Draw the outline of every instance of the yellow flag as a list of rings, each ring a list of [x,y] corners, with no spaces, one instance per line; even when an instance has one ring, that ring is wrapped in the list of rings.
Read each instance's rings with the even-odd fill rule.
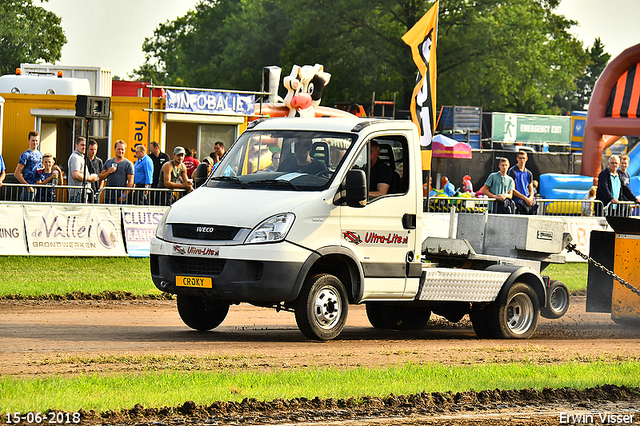
[[[431,142],[434,130],[436,113],[435,109],[436,97],[436,78],[437,72],[436,51],[437,27],[439,0],[429,10],[408,32],[403,35],[402,40],[411,47],[412,57],[418,69],[417,82],[413,92],[410,108],[412,120],[420,130],[420,142],[423,149],[431,150]],[[428,163],[422,165],[425,170],[430,169],[430,154]],[[425,156],[423,151],[423,160],[426,160]]]

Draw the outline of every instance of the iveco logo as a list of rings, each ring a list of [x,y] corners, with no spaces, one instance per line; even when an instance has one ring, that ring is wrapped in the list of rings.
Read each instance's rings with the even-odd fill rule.
[[[213,227],[208,227],[200,226],[196,228],[196,231],[202,233],[210,233],[214,232],[215,228]]]

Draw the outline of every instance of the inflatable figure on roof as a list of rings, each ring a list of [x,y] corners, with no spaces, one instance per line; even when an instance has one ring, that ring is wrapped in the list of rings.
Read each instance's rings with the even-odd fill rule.
[[[291,74],[283,79],[283,84],[288,92],[284,100],[286,107],[289,108],[289,117],[315,117],[315,108],[319,106],[324,86],[328,84],[331,76],[329,73],[325,72],[323,66],[318,63],[313,66],[307,65],[303,66],[293,65]]]

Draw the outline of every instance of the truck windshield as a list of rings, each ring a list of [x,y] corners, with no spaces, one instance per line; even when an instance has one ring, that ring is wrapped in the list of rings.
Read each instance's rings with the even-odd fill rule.
[[[358,136],[352,134],[348,134],[312,131],[245,131],[217,165],[206,184],[210,187],[239,187],[243,189],[258,189],[304,191],[319,191],[327,188],[346,154]]]

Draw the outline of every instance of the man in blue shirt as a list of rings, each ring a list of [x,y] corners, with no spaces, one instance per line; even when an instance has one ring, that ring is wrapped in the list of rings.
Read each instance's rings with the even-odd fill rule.
[[[144,145],[137,145],[135,155],[137,159],[134,164],[134,184],[135,188],[150,188],[153,182],[153,177],[154,165],[152,160],[146,153],[146,149]],[[149,204],[148,191],[136,190],[135,193],[134,200],[135,204],[142,204],[147,205]]]
[[[14,173],[19,182],[26,185],[35,185],[38,179],[37,174],[37,170],[42,168],[42,161],[43,153],[38,150],[40,136],[37,131],[30,131],[28,137],[29,143],[29,147],[20,157]],[[34,201],[35,195],[35,189],[31,186],[23,188],[20,199],[22,201]]]
[[[514,197],[515,205],[517,212],[521,214],[535,214],[537,211],[537,205],[534,197],[533,184],[533,174],[525,166],[528,159],[527,151],[521,150],[517,154],[517,164],[510,168],[507,175],[511,176],[515,183],[515,189],[513,193]]]

